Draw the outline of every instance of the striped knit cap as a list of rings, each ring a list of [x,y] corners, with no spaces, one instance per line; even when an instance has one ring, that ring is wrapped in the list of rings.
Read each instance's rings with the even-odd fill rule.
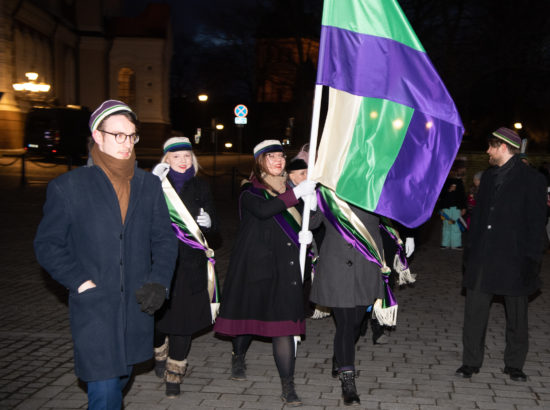
[[[190,140],[186,137],[172,137],[165,142],[163,149],[164,154],[171,152],[187,150],[192,150],[192,146]]]
[[[282,152],[283,148],[279,140],[265,140],[255,146],[253,151],[254,157],[255,158],[256,158],[263,153],[274,152]]]
[[[502,140],[506,143],[515,148],[519,149],[521,145],[521,139],[519,135],[514,131],[508,128],[504,127],[500,127],[500,128],[493,132],[492,135],[497,138]]]
[[[118,112],[129,112],[135,115],[129,106],[123,102],[116,100],[107,100],[102,103],[92,114],[89,121],[89,127],[91,132],[95,131],[100,123],[108,116],[114,114]]]

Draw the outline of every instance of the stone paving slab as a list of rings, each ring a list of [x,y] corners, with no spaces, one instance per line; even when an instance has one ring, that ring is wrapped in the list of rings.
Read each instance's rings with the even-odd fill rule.
[[[461,290],[461,252],[439,250],[438,227],[435,223],[424,235],[430,238],[420,244],[411,265],[418,278],[416,285],[395,290],[399,308],[398,326],[389,334],[389,344],[373,346],[370,332],[359,340],[357,347],[358,387],[362,402],[361,408],[378,409],[550,409],[550,255],[545,255],[542,272],[544,289],[530,304],[530,349],[524,369],[529,377],[526,383],[513,382],[502,373],[503,363],[505,313],[502,303],[493,303],[486,342],[486,358],[481,372],[468,381],[453,375],[461,360],[461,338],[464,297]],[[32,240],[40,215],[45,193],[45,184],[36,184],[23,188],[0,175],[0,194],[9,200],[0,201],[1,236],[0,241],[0,409],[86,409],[86,394],[73,372],[72,349],[69,327],[66,291],[41,270],[33,256]],[[181,387],[182,395],[174,400],[164,397],[164,383],[153,374],[151,362],[139,365],[124,402],[126,410],[203,409],[245,408],[250,409],[284,409],[280,397],[280,383],[272,355],[271,344],[255,339],[247,356],[249,380],[240,382],[230,380],[231,343],[208,332],[194,339],[189,358],[189,369]],[[298,347],[296,368],[296,387],[304,402],[303,409],[334,409],[342,407],[339,382],[330,375],[334,325],[331,317],[320,320],[307,320],[307,338]],[[223,187],[217,190],[217,203],[224,235],[216,252],[221,281],[228,263],[232,241],[237,229],[236,202]]]

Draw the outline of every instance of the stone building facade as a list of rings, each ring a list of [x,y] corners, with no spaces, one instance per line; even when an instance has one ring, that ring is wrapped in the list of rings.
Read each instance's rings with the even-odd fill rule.
[[[123,0],[1,0],[0,10],[0,149],[18,149],[23,147],[23,139],[25,115],[35,105],[57,106],[76,105],[93,109],[106,99],[120,99],[131,105],[142,122],[142,139],[139,144],[158,148],[170,131],[169,108],[169,73],[172,54],[172,38],[169,7],[164,4],[150,4],[141,15],[134,17],[121,17]],[[26,81],[25,72],[36,72],[40,75],[37,81],[51,84],[51,89],[47,96],[38,96],[14,91],[12,84]]]

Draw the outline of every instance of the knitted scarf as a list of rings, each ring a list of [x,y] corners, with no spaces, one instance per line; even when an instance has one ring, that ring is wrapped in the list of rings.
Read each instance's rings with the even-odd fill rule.
[[[96,143],[94,144],[91,151],[91,154],[94,164],[98,166],[104,171],[112,185],[116,193],[120,208],[122,223],[124,223],[128,207],[130,196],[130,182],[134,175],[135,161],[135,154],[133,150],[129,159],[117,159],[101,151]]]

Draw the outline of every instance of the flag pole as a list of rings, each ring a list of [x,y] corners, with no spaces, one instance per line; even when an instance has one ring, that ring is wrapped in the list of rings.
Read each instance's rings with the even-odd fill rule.
[[[320,116],[320,111],[322,95],[322,89],[323,85],[317,84],[315,87],[312,119],[308,158],[308,179],[311,174],[312,176],[316,154]],[[308,195],[304,199],[304,209],[302,219],[302,232],[310,230],[309,229],[310,209],[312,197]],[[307,244],[300,244],[300,263],[302,282],[303,284]]]

